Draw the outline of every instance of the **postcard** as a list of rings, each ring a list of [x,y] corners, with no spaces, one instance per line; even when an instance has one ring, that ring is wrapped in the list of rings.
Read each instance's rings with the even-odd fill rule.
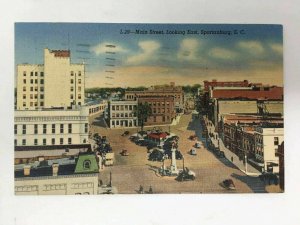
[[[245,24],[139,24],[117,23],[15,23],[15,72],[14,137],[14,176],[15,195],[88,195],[111,194],[156,194],[257,193],[284,193],[284,127],[283,90],[283,33],[281,25]]]

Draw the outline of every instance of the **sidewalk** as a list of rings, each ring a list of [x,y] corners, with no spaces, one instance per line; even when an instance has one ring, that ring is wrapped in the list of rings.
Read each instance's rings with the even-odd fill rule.
[[[217,132],[215,132],[215,128],[212,122],[210,121],[204,116],[205,117],[203,117],[207,126],[208,133],[213,133],[214,135],[214,137],[209,137],[214,145],[217,146],[218,146],[218,141],[219,139],[219,147],[221,152],[222,150],[225,154],[225,157],[235,165],[241,171],[247,175],[252,176],[258,176],[262,173],[259,171],[248,163],[247,164],[247,169],[243,162],[243,160],[240,161],[238,156],[225,147],[223,142],[222,139],[218,138],[218,139],[215,139],[216,135],[218,135],[219,136]]]

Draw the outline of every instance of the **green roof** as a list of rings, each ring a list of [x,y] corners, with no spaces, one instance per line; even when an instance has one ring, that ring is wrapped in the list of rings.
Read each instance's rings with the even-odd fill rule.
[[[98,163],[97,163],[95,155],[91,154],[80,154],[77,161],[76,166],[74,173],[95,173],[99,171]]]

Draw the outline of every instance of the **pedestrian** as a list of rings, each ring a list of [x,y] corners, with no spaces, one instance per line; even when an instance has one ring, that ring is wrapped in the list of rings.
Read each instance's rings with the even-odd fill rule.
[[[151,185],[149,188],[149,192],[147,193],[152,194],[153,194],[153,190]]]
[[[139,193],[142,194],[144,193],[144,190],[142,185],[140,185],[139,189]]]
[[[231,156],[231,160],[233,163],[233,156]]]

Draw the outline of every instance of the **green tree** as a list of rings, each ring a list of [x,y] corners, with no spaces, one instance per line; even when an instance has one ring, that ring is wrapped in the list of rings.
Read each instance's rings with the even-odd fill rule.
[[[143,130],[144,124],[147,118],[152,115],[152,112],[151,107],[147,102],[145,103],[138,103],[137,108],[136,108],[134,113],[136,114],[134,115],[137,115],[139,125],[140,125],[142,132]]]

